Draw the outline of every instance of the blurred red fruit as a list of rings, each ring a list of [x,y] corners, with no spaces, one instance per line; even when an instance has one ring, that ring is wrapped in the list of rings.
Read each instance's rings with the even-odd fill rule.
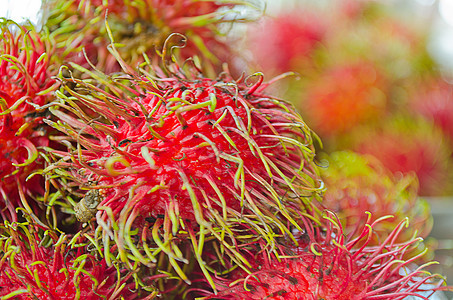
[[[313,15],[305,11],[301,10],[282,14],[274,18],[263,19],[262,23],[252,26],[248,34],[250,40],[249,47],[252,52],[253,60],[267,73],[278,74],[283,72],[292,71],[296,71],[299,66],[304,64],[312,59],[311,55],[316,48],[320,46],[324,38],[326,26],[319,16]]]
[[[399,238],[407,241],[415,232],[424,239],[429,234],[432,227],[432,220],[428,203],[418,197],[418,183],[414,176],[407,175],[396,176],[391,172],[377,159],[368,155],[362,155],[349,151],[339,151],[331,153],[327,158],[328,165],[321,169],[322,178],[326,186],[326,191],[322,203],[324,207],[335,212],[342,222],[344,230],[347,235],[354,233],[359,225],[364,225],[367,220],[366,212],[370,212],[372,217],[371,221],[390,215],[394,217],[383,220],[375,225],[373,229],[378,235],[387,234],[400,222],[406,218],[410,220],[410,227],[400,234]]]
[[[406,119],[395,119],[375,131],[366,135],[362,135],[355,148],[358,152],[363,153],[370,154],[378,158],[386,168],[395,173],[400,172],[404,174],[413,173],[417,175],[420,185],[420,195],[427,196],[433,196],[448,195],[453,187],[450,170],[452,165],[451,153],[452,151],[448,142],[440,131],[422,120],[415,121]]]
[[[440,127],[453,143],[453,85],[450,84],[440,79],[436,80],[438,81],[431,82],[417,89],[414,96],[415,98],[410,103],[411,108],[417,113],[422,115],[431,122]]]
[[[359,62],[349,65],[337,66],[327,71],[307,88],[306,97],[300,106],[302,112],[318,134],[322,137],[327,138],[344,134],[360,125],[378,120],[385,113],[386,103],[386,98],[383,92],[386,88],[384,79],[377,68],[371,63],[367,62]]]

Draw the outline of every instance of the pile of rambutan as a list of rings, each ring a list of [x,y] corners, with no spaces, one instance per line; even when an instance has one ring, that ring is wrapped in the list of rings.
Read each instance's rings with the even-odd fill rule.
[[[229,70],[225,54],[234,56],[219,33],[221,26],[233,24],[231,13],[248,2],[179,0],[165,1],[69,1],[51,0],[45,6],[48,16],[40,32],[30,25],[21,26],[6,20],[0,24],[5,37],[1,42],[0,79],[1,122],[0,150],[2,167],[0,242],[0,299],[402,299],[411,296],[427,299],[439,291],[450,289],[441,275],[431,274],[426,270],[433,262],[423,256],[430,251],[421,240],[429,233],[431,217],[425,203],[417,198],[418,182],[409,176],[396,177],[381,164],[355,154],[344,154],[324,160],[316,155],[314,143],[316,135],[290,103],[270,94],[266,89],[279,78],[266,81],[262,72],[234,77]],[[206,75],[219,71],[215,77]]]
[[[428,6],[415,4],[409,9],[400,9],[398,2],[374,1],[355,1],[345,0],[329,1],[329,6],[317,2],[286,0],[289,4],[257,24],[250,24],[245,50],[251,52],[252,70],[258,68],[265,73],[293,71],[299,75],[278,86],[280,93],[294,103],[304,119],[322,140],[322,146],[317,147],[318,152],[331,153],[335,151],[350,150],[374,154],[396,174],[400,172],[405,174],[416,173],[421,187],[420,192],[423,196],[443,197],[452,195],[453,183],[449,166],[453,163],[452,122],[453,118],[452,101],[453,92],[450,71],[444,72],[444,66],[435,59],[433,47],[429,41],[437,34],[429,31],[437,17],[427,18]],[[404,118],[405,128],[401,126],[400,118]],[[376,147],[372,141],[383,146]]]

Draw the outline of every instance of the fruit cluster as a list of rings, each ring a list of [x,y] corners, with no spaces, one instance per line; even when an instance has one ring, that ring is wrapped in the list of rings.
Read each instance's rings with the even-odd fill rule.
[[[426,267],[434,263],[424,256],[429,250],[421,240],[429,233],[431,217],[425,203],[417,197],[418,187],[412,176],[395,177],[381,164],[371,158],[350,153],[324,158],[317,156],[314,144],[316,136],[290,103],[269,94],[266,90],[273,80],[266,82],[262,73],[233,78],[226,63],[235,45],[219,33],[222,27],[247,18],[231,17],[235,10],[256,9],[251,3],[239,1],[153,0],[73,1],[51,0],[44,8],[48,17],[40,30],[3,19],[0,24],[4,38],[0,42],[0,140],[1,181],[0,186],[0,298],[7,299],[401,299],[411,295],[426,299],[439,290],[447,289],[441,275],[427,273]]]
[[[304,119],[320,136],[323,143],[322,151],[330,153],[343,150],[350,150],[375,156],[394,173],[401,172],[405,174],[416,173],[420,183],[420,195],[425,196],[450,196],[453,192],[453,178],[450,170],[453,163],[453,114],[451,72],[433,58],[435,34],[430,34],[430,28],[436,26],[435,6],[408,5],[406,9],[400,9],[398,1],[391,4],[384,1],[352,1],[348,0],[328,1],[329,5],[288,0],[293,5],[258,23],[251,24],[247,40],[248,50],[253,53],[255,67],[266,73],[296,72],[298,77],[279,86],[284,97],[292,100]],[[433,18],[426,18],[429,9]],[[424,14],[416,14],[425,9]]]

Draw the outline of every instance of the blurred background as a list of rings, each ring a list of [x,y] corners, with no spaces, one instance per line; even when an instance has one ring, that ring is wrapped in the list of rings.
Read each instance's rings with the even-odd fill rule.
[[[270,87],[282,99],[290,100],[298,109],[306,122],[320,138],[317,143],[318,153],[331,153],[341,150],[351,150],[357,153],[373,155],[398,178],[408,175],[416,175],[419,187],[418,194],[430,204],[434,221],[432,231],[426,242],[432,244],[436,249],[432,255],[440,264],[432,267],[432,271],[440,272],[448,276],[448,283],[453,286],[453,71],[453,0],[268,0],[264,14],[257,22],[238,24],[229,34],[240,46],[231,67],[238,72],[264,72],[265,81],[279,75],[279,81]],[[0,0],[0,17],[7,17],[19,22],[28,19],[39,27],[40,21],[43,17],[40,12],[41,0]]]

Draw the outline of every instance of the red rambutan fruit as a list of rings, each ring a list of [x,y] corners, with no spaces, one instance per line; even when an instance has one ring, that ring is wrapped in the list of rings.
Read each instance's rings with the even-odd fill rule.
[[[442,281],[439,275],[431,275],[423,269],[431,263],[416,267],[416,263],[423,253],[404,259],[407,254],[412,252],[417,246],[419,239],[412,239],[399,243],[395,241],[408,224],[407,218],[402,221],[376,245],[369,244],[374,228],[380,220],[366,222],[365,226],[360,226],[355,235],[346,239],[339,220],[333,214],[327,213],[322,227],[314,227],[305,222],[307,226],[303,235],[309,239],[298,248],[281,246],[279,256],[269,255],[259,243],[248,250],[252,267],[248,272],[237,268],[224,275],[220,275],[214,279],[218,292],[215,296],[211,291],[195,288],[188,291],[193,295],[206,297],[201,299],[284,299],[288,300],[305,299],[353,300],[366,299],[403,299],[408,296],[417,296],[424,300],[441,288]]]
[[[265,94],[262,74],[256,75],[258,81],[249,86],[249,78],[236,81],[225,74],[215,80],[196,74],[190,78],[188,71],[179,70],[166,76],[161,69],[154,75],[124,74],[112,77],[97,73],[91,73],[101,86],[91,84],[91,80],[63,79],[62,88],[57,94],[63,102],[57,103],[51,110],[59,120],[50,124],[66,135],[58,138],[76,143],[68,152],[52,151],[53,155],[60,157],[60,161],[49,167],[47,171],[57,170],[65,186],[93,190],[84,197],[83,212],[88,212],[86,221],[78,212],[79,219],[86,223],[98,209],[97,220],[105,232],[105,239],[115,239],[119,247],[135,247],[129,236],[137,228],[153,227],[148,233],[157,244],[165,245],[157,238],[161,233],[167,242],[174,242],[180,230],[185,231],[191,228],[203,235],[206,229],[224,243],[226,234],[234,241],[236,236],[227,228],[244,222],[265,228],[258,232],[273,241],[274,230],[286,230],[285,222],[293,222],[289,207],[293,205],[312,211],[311,200],[323,191],[315,162],[310,130],[289,104]],[[162,246],[166,253],[174,250]]]
[[[265,73],[279,74],[279,73],[298,70],[312,60],[312,55],[316,48],[322,44],[326,30],[326,26],[319,16],[300,9],[294,11],[283,13],[275,17],[269,17],[254,25],[249,30],[249,48],[253,53],[253,61],[258,64]]]
[[[369,62],[364,61],[356,63],[334,67],[328,70],[309,87],[304,97],[302,110],[305,116],[318,134],[323,138],[335,137],[345,133],[362,124],[378,120],[385,112],[386,104],[387,100],[384,91],[386,87],[384,78],[377,67]]]
[[[314,7],[315,12],[321,15],[320,19],[327,19],[329,23],[325,28],[322,46],[315,48],[307,62],[291,68],[291,70],[300,74],[299,80],[290,82],[279,90],[288,98],[297,100],[296,106],[305,120],[321,138],[325,150],[329,152],[337,150],[351,149],[351,136],[358,128],[375,126],[388,116],[398,111],[406,111],[408,90],[413,87],[414,79],[423,77],[434,72],[436,65],[426,49],[427,31],[420,25],[405,22],[400,13],[380,1],[335,1],[329,9]],[[312,7],[308,4],[301,4],[306,10]]]
[[[421,115],[441,128],[451,141],[453,144],[453,85],[441,79],[428,81],[429,83],[424,85],[420,88],[418,88],[413,96],[414,98],[410,101],[409,105],[413,111]]]
[[[118,265],[107,266],[106,259],[102,258],[95,250],[89,251],[90,242],[82,235],[77,235],[73,237],[65,235],[59,235],[51,230],[46,230],[44,234],[42,229],[28,223],[10,223],[6,221],[0,225],[0,298],[5,299],[16,299],[20,300],[37,299],[45,300],[58,299],[85,299],[89,300],[100,299],[143,299],[147,295],[152,298],[152,292],[148,292],[142,289],[138,290],[133,277],[133,272],[125,269]],[[146,278],[142,277],[141,281],[146,282]],[[152,290],[152,285],[147,287]]]
[[[37,175],[27,182],[26,177],[43,166],[43,161],[38,154],[39,148],[48,145],[49,139],[46,135],[46,124],[42,123],[46,116],[43,110],[36,109],[49,102],[51,92],[57,88],[58,83],[51,78],[52,74],[49,55],[51,47],[46,40],[41,38],[31,26],[20,26],[8,20],[2,19],[0,23],[0,28],[2,35],[0,42],[0,104],[1,108],[0,119],[0,192],[2,201],[1,208],[3,217],[5,206],[15,220],[15,207],[27,197],[35,193],[43,193],[43,183]]]
[[[64,61],[71,61],[81,65],[87,66],[87,62],[81,50],[84,48],[88,59],[106,74],[122,70],[116,60],[107,50],[107,46],[113,41],[124,60],[134,67],[140,63],[144,62],[143,53],[154,58],[156,50],[161,48],[168,35],[175,32],[189,37],[187,47],[182,55],[183,59],[197,56],[202,58],[204,71],[218,72],[223,61],[227,60],[232,50],[230,43],[226,41],[225,35],[219,27],[219,24],[246,20],[232,9],[242,3],[238,1],[218,1],[210,0],[206,1],[186,0],[148,0],[144,1],[134,0],[70,0],[50,0],[47,6],[48,16],[46,24],[56,41]],[[112,32],[106,26],[107,20]]]
[[[322,202],[323,206],[335,212],[342,222],[344,232],[349,235],[368,219],[365,212],[370,212],[372,217],[371,221],[390,215],[394,217],[383,220],[375,225],[373,229],[376,234],[388,234],[396,224],[407,217],[411,220],[411,226],[399,235],[399,239],[408,240],[416,230],[418,235],[424,238],[428,235],[432,227],[432,220],[428,203],[418,197],[418,183],[414,175],[406,175],[396,176],[391,172],[378,160],[371,156],[362,155],[349,151],[339,151],[329,155],[326,160],[328,164],[325,168],[321,168],[321,175],[327,189]]]
[[[448,194],[452,190],[451,169],[452,164],[451,153],[451,147],[441,131],[423,120],[396,117],[396,118],[371,132],[357,134],[357,141],[353,149],[360,153],[369,154],[374,156],[380,160],[385,167],[394,173],[400,173],[404,174],[413,173],[417,175],[420,186],[419,194],[423,196],[439,196]]]
[[[328,66],[343,64],[348,61],[367,60],[379,65],[382,71],[393,84],[401,85],[405,79],[409,79],[423,72],[431,72],[434,65],[426,49],[426,40],[429,33],[426,20],[418,19],[419,22],[409,22],[404,13],[381,1],[348,1],[337,1],[338,6],[330,10],[333,14],[328,16],[333,19],[333,26],[329,27],[327,45],[319,55],[328,61]]]

